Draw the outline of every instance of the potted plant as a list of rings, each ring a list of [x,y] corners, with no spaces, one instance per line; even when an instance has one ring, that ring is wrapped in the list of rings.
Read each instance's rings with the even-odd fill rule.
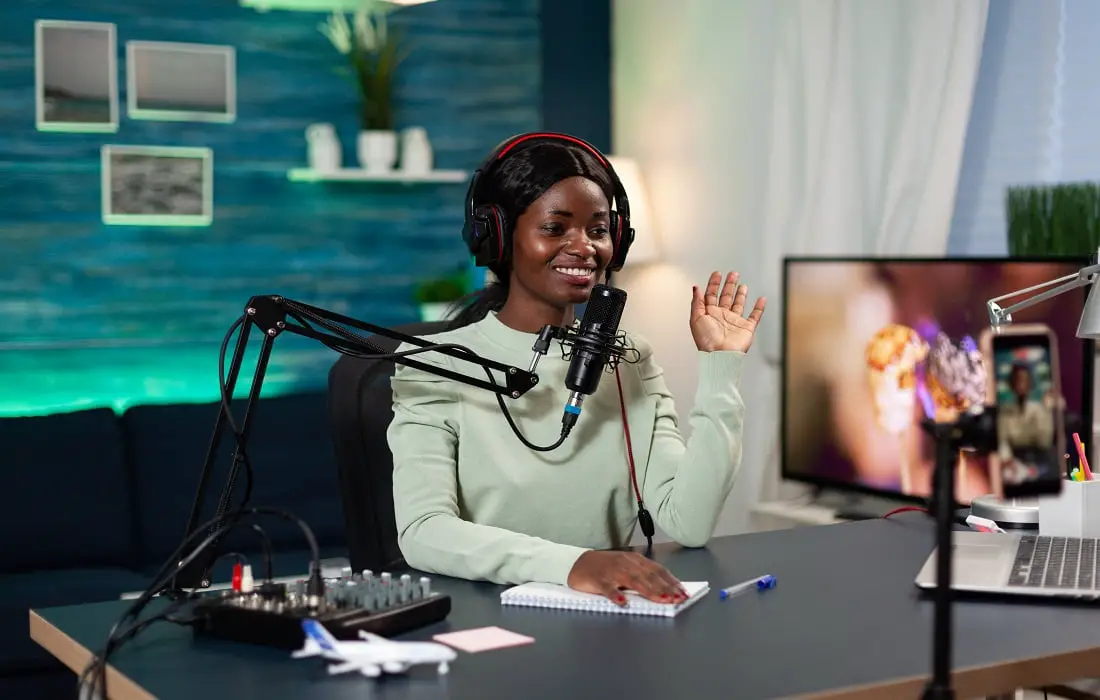
[[[466,295],[469,291],[469,284],[465,270],[448,275],[424,280],[417,285],[414,290],[414,298],[419,308],[421,320],[427,322],[438,321],[447,319],[455,303]]]
[[[359,93],[360,101],[359,116],[360,130],[357,141],[357,154],[361,166],[370,172],[381,173],[392,171],[397,161],[397,138],[393,105],[393,81],[395,71],[405,56],[400,50],[398,33],[388,27],[387,14],[399,6],[392,3],[375,0],[364,0],[364,7],[353,14],[351,23],[343,12],[334,12],[319,28],[348,62],[341,72],[351,77]]]
[[[1008,189],[1006,200],[1009,253],[1015,257],[1040,256],[1092,256],[1100,243],[1100,183],[1060,183],[1059,184],[1013,187]]]

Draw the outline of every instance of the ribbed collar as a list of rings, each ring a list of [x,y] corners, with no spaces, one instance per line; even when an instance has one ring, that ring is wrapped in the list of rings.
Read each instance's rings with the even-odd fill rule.
[[[519,331],[507,326],[499,320],[495,312],[490,312],[485,318],[476,324],[476,329],[489,340],[510,352],[523,353],[530,353],[538,335],[534,333],[527,333]]]

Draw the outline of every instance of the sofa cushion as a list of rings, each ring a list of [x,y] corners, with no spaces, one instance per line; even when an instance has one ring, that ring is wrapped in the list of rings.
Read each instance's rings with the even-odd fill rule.
[[[0,672],[44,670],[55,667],[48,652],[31,640],[29,634],[29,609],[97,602],[119,598],[125,592],[143,590],[148,584],[148,577],[126,570],[114,568],[94,568],[88,569],[56,570],[0,575]]]
[[[49,669],[41,669],[25,672],[0,675],[0,698],[7,700],[71,700],[77,696],[76,685],[77,675],[60,662],[55,660]]]
[[[322,545],[343,545],[346,541],[324,393],[309,393],[262,399],[255,408],[247,450],[254,470],[250,505],[281,508],[305,520]],[[219,404],[179,404],[135,407],[123,414],[123,426],[135,486],[139,545],[143,569],[162,564],[182,540],[199,476],[219,409]],[[234,440],[227,426],[204,503],[202,521],[211,519],[224,484]],[[301,548],[305,541],[297,526],[265,515],[259,522],[271,538],[275,549]],[[225,541],[223,549],[259,550],[257,533],[242,527]],[[232,503],[239,506],[246,490],[247,476],[242,469]],[[244,401],[232,402],[235,420],[243,421]]]
[[[0,460],[5,476],[4,489],[0,490],[0,532],[33,534],[33,536],[7,536],[0,562],[0,571],[18,571],[60,568],[107,566],[128,566],[136,564],[132,499],[118,419],[113,411],[105,408],[44,416],[0,419]]]

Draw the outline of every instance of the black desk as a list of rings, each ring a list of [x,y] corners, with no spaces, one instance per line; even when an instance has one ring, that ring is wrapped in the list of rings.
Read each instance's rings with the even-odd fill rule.
[[[191,638],[190,632],[166,623],[152,627],[117,654],[113,667],[128,679],[110,687],[117,700],[156,697],[165,700],[323,698],[327,700],[375,698],[482,700],[613,698],[750,699],[797,696],[821,698],[918,698],[930,668],[932,604],[919,596],[912,580],[933,547],[932,522],[918,513],[894,518],[719,538],[700,551],[658,546],[656,556],[683,580],[709,580],[716,589],[768,572],[777,576],[777,589],[721,602],[715,592],[673,621],[499,606],[500,587],[435,578],[435,585],[455,597],[453,611],[447,623],[411,636],[423,640],[440,631],[494,625],[535,637],[534,645],[459,656],[447,676],[437,677],[433,667],[416,668],[407,678],[328,677],[315,660],[294,661],[278,650]],[[960,699],[1092,677],[1100,666],[1100,608],[1043,604],[970,602],[957,605],[956,685]],[[31,612],[31,636],[72,668],[80,670],[123,609],[123,602],[43,609]]]

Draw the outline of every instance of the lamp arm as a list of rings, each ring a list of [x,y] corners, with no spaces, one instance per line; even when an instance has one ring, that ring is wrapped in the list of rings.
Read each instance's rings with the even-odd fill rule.
[[[995,328],[1012,322],[1012,313],[1032,306],[1078,288],[1085,286],[1094,282],[1096,273],[1100,273],[1100,264],[1084,267],[1076,273],[1006,294],[987,301],[987,309],[991,326]],[[1059,285],[1004,308],[1000,306],[998,302],[1053,286]]]

